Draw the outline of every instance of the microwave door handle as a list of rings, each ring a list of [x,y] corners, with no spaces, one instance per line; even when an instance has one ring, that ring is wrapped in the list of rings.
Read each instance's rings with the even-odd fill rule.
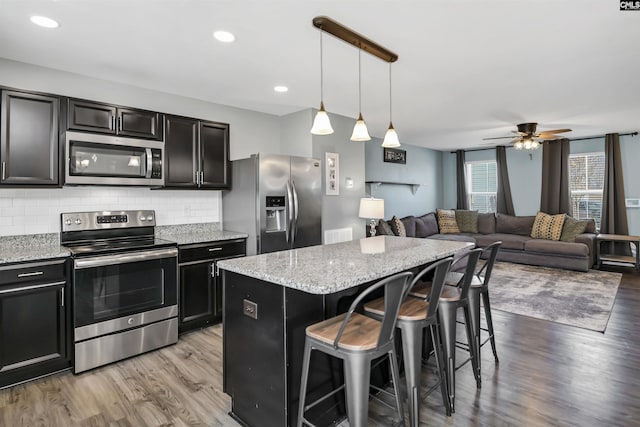
[[[152,170],[152,152],[150,148],[146,148],[145,150],[146,154],[146,165],[145,178],[151,178]]]

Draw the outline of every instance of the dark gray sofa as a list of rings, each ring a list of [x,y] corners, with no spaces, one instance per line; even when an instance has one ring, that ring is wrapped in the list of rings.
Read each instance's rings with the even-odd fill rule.
[[[496,241],[503,241],[497,260],[532,265],[559,268],[581,271],[588,271],[593,265],[595,261],[594,243],[595,239],[595,223],[592,219],[587,225],[585,233],[578,235],[573,242],[534,239],[530,237],[535,216],[512,216],[501,214],[485,213],[478,214],[478,233],[468,233],[440,234],[435,213],[429,213],[420,217],[410,216],[399,219],[404,226],[407,237],[417,237],[435,239],[465,241],[475,243],[477,247],[485,247]],[[379,234],[385,234],[379,224],[378,229]]]

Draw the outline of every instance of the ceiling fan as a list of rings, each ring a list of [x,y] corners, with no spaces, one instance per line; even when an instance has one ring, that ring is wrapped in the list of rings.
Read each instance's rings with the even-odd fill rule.
[[[512,142],[515,149],[520,150],[524,149],[529,150],[537,149],[539,146],[541,141],[557,139],[561,137],[555,134],[570,132],[572,129],[558,129],[543,131],[536,133],[537,123],[522,123],[517,125],[517,131],[511,131],[517,135],[513,136],[485,138],[482,140],[490,140],[511,138],[515,138]]]

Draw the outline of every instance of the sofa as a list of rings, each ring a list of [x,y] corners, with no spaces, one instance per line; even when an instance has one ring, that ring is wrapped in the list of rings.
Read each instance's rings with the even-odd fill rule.
[[[496,241],[503,241],[496,260],[532,265],[582,271],[588,271],[595,262],[595,224],[593,220],[577,221],[567,215],[564,219],[562,233],[563,240],[557,239],[531,237],[536,220],[536,216],[514,216],[497,213],[479,213],[472,211],[455,210],[456,218],[463,212],[467,218],[465,226],[461,226],[458,232],[444,226],[440,210],[417,217],[409,216],[399,219],[395,217],[388,221],[381,220],[377,227],[377,234],[390,234],[411,237],[472,242],[478,247],[485,247]],[[568,233],[566,229],[578,223],[577,234]],[[474,228],[473,217],[476,221]],[[539,213],[538,216],[547,214]]]

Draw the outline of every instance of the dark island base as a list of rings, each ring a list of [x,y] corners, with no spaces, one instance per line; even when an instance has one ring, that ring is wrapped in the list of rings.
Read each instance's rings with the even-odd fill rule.
[[[223,354],[224,376],[223,390],[232,397],[232,416],[241,423],[248,426],[295,426],[298,415],[299,390],[304,346],[305,330],[307,326],[346,311],[353,300],[367,284],[329,295],[315,295],[223,270],[224,283]],[[319,352],[312,352],[307,403],[338,387],[343,383],[341,361],[327,356]],[[306,418],[318,426],[329,426],[345,418],[344,393],[338,393],[305,413]],[[387,373],[381,369],[371,382],[381,385],[386,381]],[[247,310],[246,302],[254,303],[254,319]]]

